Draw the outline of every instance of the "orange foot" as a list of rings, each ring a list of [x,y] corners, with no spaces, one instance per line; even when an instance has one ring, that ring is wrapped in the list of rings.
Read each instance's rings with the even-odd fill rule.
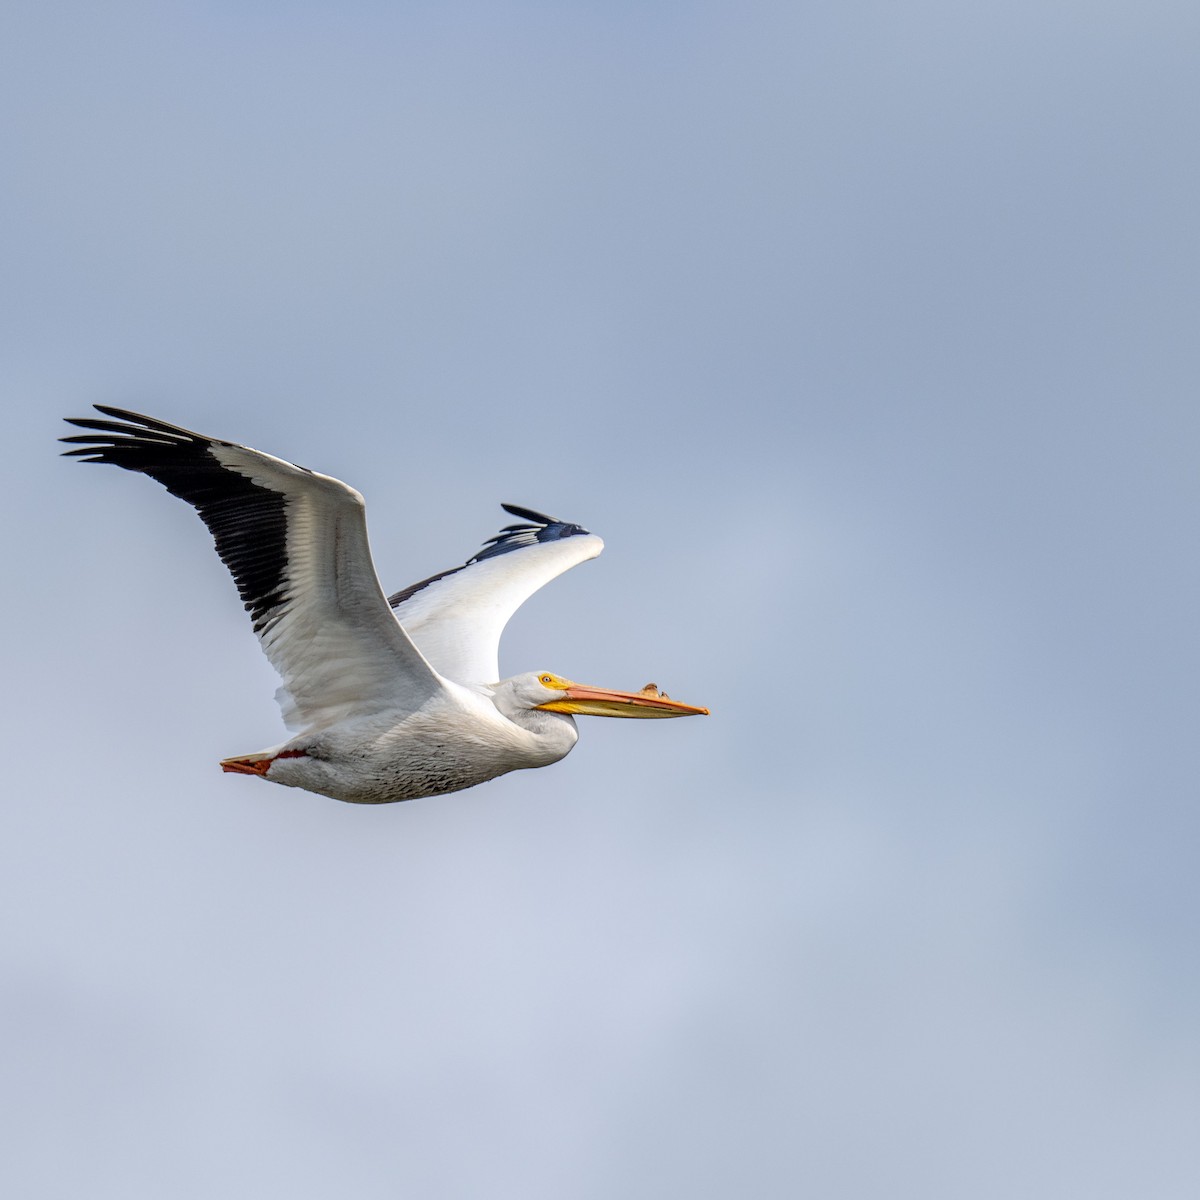
[[[285,750],[273,756],[251,755],[223,760],[219,764],[223,772],[236,773],[266,777],[270,767],[279,758],[295,758],[308,756],[303,750]]]

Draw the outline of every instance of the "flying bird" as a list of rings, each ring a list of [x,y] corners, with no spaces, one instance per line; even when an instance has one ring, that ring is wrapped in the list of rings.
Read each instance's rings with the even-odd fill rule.
[[[708,710],[675,702],[650,684],[636,694],[581,685],[542,669],[499,680],[498,643],[507,620],[530,595],[564,571],[601,553],[602,539],[583,528],[513,504],[502,507],[520,522],[506,526],[467,562],[385,597],[370,555],[363,496],[345,483],[245,446],[205,436],[135,412],[96,404],[104,418],[66,419],[89,432],[60,439],[79,446],[63,453],[145,474],[194,507],[212,534],[217,552],[232,574],[262,648],[283,681],[277,696],[291,738],[274,748],[222,760],[221,768],[354,803],[388,803],[455,792],[517,769],[545,766],[563,758],[577,742],[575,714],[648,719],[707,714]]]

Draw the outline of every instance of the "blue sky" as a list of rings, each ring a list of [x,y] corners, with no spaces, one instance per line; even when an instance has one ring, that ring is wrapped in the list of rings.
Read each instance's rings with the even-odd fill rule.
[[[1198,13],[1186,4],[787,5],[687,5],[37,5],[0,15],[0,374],[6,406],[8,800],[0,852],[6,1190],[14,1195],[380,1197],[1192,1197],[1200,1186],[1196,845],[1198,316]],[[501,524],[500,500],[535,506],[600,532],[607,552],[539,593],[509,626],[500,665],[635,689],[648,679],[714,712],[706,722],[589,722],[567,761],[446,799],[365,810],[219,773],[216,761],[278,740],[275,682],[199,521],[149,481],[55,459],[58,420],[98,402],[130,406],[336,474],[366,494],[376,560],[389,590],[461,561]]]

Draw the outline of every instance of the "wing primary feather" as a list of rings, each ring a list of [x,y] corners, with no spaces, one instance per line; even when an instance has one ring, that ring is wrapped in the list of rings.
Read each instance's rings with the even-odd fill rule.
[[[120,409],[96,405],[97,409],[123,421],[68,419],[72,424],[95,432],[61,439],[65,442],[91,443],[83,449],[64,453],[90,455],[85,461],[105,463],[147,475],[195,508],[213,536],[217,552],[233,576],[245,608],[249,611],[256,632],[260,632],[267,616],[279,600],[287,566],[285,495],[260,485],[219,462],[210,451],[214,440],[181,428]]]
[[[502,509],[512,515],[534,523],[538,525],[548,525],[558,523],[557,518],[523,507],[506,503],[501,503]]]
[[[530,509],[508,504],[501,504],[503,509],[513,515],[535,523],[511,524],[503,527],[499,533],[485,540],[483,547],[461,566],[442,571],[392,594],[387,599],[393,610],[430,585],[464,570],[479,562],[541,542],[552,541],[575,535],[587,535],[589,531],[576,524],[565,522]]]
[[[230,571],[267,656],[284,679],[284,718],[292,728],[318,728],[352,715],[397,708],[412,712],[443,684],[389,610],[370,557],[362,496],[340,481],[233,442],[215,439],[129,410],[97,405],[106,420],[71,418],[70,423],[89,432],[61,439],[77,447],[63,452],[81,461],[107,463],[149,476],[196,509],[212,535],[219,555]]]

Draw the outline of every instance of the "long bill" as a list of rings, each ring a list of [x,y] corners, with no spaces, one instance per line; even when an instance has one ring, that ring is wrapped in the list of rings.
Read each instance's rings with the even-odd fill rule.
[[[651,684],[637,694],[568,683],[560,698],[537,705],[537,709],[571,714],[623,718],[666,718],[696,715],[710,715],[707,708],[688,705],[672,700]]]

